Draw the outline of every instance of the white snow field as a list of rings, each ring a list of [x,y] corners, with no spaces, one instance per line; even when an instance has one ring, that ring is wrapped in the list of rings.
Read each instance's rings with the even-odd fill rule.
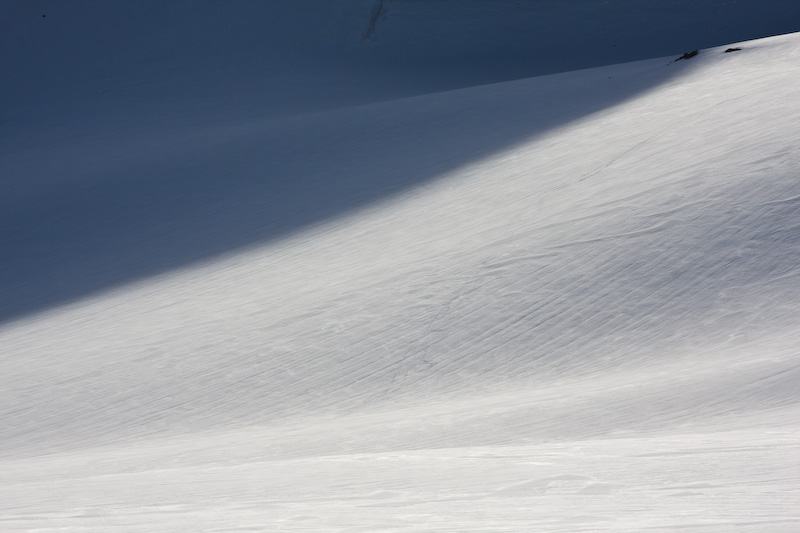
[[[573,28],[564,35],[562,63],[538,64],[522,38],[512,7],[555,10],[570,20],[595,20],[591,1],[570,4],[498,2],[496,12],[473,0],[429,4],[439,20],[456,10],[442,47],[425,42],[424,1],[315,3],[309,19],[326,28],[318,42],[294,33],[312,3],[197,3],[193,30],[149,34],[150,62],[134,59],[149,49],[125,44],[124,27],[170,26],[159,16],[192,3],[15,2],[6,42],[37,34],[8,65],[18,83],[3,86],[0,224],[0,532],[800,532],[800,33],[707,47],[690,60],[674,61],[680,54],[628,62],[630,50],[571,64],[593,37]],[[257,67],[252,57],[230,67],[226,61],[254,43],[251,32],[215,57],[195,35],[255,5],[286,12],[268,25],[290,51]],[[90,51],[92,42],[76,19],[124,14],[104,39],[124,44],[68,61],[65,34]],[[38,74],[18,56],[44,58],[44,43],[66,64]],[[799,12],[780,2],[764,2],[777,22]],[[715,21],[719,2],[695,2],[709,11],[686,25]],[[489,42],[508,64],[470,56]],[[662,30],[635,27],[629,45]],[[494,29],[459,47],[481,22]],[[632,22],[664,2],[641,2]],[[342,45],[328,57],[321,50],[332,42]],[[598,50],[610,51],[614,42],[598,39]],[[56,37],[40,37],[52,20]],[[357,44],[339,37],[357,29]],[[505,13],[500,25],[486,14]]]

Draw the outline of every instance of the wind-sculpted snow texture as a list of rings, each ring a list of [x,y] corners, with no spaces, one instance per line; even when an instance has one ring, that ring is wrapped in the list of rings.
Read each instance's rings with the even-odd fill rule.
[[[800,532],[800,331],[800,34],[707,44],[691,59],[673,62],[696,43],[675,49],[670,56],[502,82],[516,71],[476,67],[470,82],[455,69],[427,79],[417,40],[403,49],[398,36],[416,26],[422,2],[348,2],[306,17],[281,3],[270,5],[287,20],[281,40],[321,60],[264,79],[340,81],[327,98],[275,88],[280,105],[222,92],[242,80],[214,80],[173,107],[170,94],[206,71],[140,70],[132,63],[111,76],[94,112],[88,88],[104,77],[64,69],[61,99],[36,112],[20,89],[3,131],[0,242],[3,246],[0,340],[0,531],[181,531],[456,532],[601,531]],[[339,14],[323,36],[355,54],[347,72],[291,39],[300,20],[313,25]],[[11,4],[50,22],[66,3]],[[371,78],[360,67],[395,50],[407,55]],[[454,27],[471,28],[470,10],[486,15],[485,3],[466,1]],[[235,3],[214,16],[229,23],[241,7],[268,4]],[[441,1],[426,9],[451,11],[457,3]],[[405,86],[391,83],[402,72],[415,74]],[[577,1],[567,17],[587,17]]]
[[[5,289],[0,314],[3,322],[280,237],[323,220],[342,215],[418,185],[575,118],[615,104],[675,74],[667,71],[611,88],[580,86],[569,110],[548,114],[547,105],[498,101],[472,114],[473,103],[460,99],[430,117],[450,116],[448,130],[410,123],[416,116],[424,119],[431,106],[392,107],[384,116],[343,111],[362,105],[533,76],[663,56],[796,30],[800,4],[794,0],[764,0],[758,3],[684,0],[557,1],[479,0],[343,0],[195,1],[6,0],[0,8],[0,44],[4,82],[0,87],[0,142],[4,183],[0,203],[0,244],[7,259],[0,263],[0,279]],[[404,130],[385,126],[399,114],[411,113]],[[457,114],[472,115],[472,129],[458,123]],[[327,119],[309,116],[323,112],[340,112]],[[597,98],[584,98],[597,89]]]

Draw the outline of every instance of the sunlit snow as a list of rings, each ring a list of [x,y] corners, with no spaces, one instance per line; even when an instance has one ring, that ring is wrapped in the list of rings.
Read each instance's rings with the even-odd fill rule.
[[[4,111],[0,229],[0,531],[600,532],[604,531],[797,532],[800,523],[800,33],[715,45],[690,59],[625,57],[604,63],[535,67],[465,61],[432,75],[436,61],[449,64],[448,48],[425,65],[422,36],[401,56],[403,30],[414,27],[415,2],[353,2],[308,17],[326,30],[307,44],[288,30],[274,38],[320,60],[292,71],[292,55],[239,100],[226,91],[261,68],[239,64],[242,79],[212,79],[183,103],[169,102],[205,74],[152,52],[152,69],[134,61],[113,68],[113,52],[102,51],[94,69],[63,71],[51,102],[34,103],[43,74],[7,97],[16,104]],[[55,24],[68,3],[17,3],[15,14]],[[502,53],[530,44],[515,37],[511,16],[501,25]],[[392,59],[373,77],[352,65],[373,65],[383,54]],[[277,4],[293,25],[303,20],[304,11]],[[331,60],[313,47],[336,42]],[[464,14],[461,29],[478,23]]]

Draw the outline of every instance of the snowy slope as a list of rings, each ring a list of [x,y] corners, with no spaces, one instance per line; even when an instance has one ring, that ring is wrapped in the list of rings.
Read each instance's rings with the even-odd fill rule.
[[[322,219],[342,215],[480,157],[511,146],[547,127],[608,105],[645,88],[648,79],[576,105],[574,114],[515,121],[499,135],[480,131],[441,146],[448,138],[416,139],[414,160],[437,150],[447,160],[416,168],[395,156],[391,167],[405,166],[387,177],[369,168],[370,177],[349,189],[336,172],[324,180],[330,189],[317,196],[282,190],[284,197],[232,193],[273,186],[268,180],[301,190],[308,170],[292,166],[311,152],[324,170],[328,141],[320,135],[308,140],[302,121],[283,126],[271,123],[372,103],[545,74],[663,56],[796,30],[800,6],[795,0],[763,0],[757,3],[711,0],[526,1],[512,0],[329,0],[253,1],[188,0],[120,2],[97,0],[6,0],[0,7],[0,70],[6,83],[0,84],[0,164],[3,170],[3,193],[0,197],[0,246],[11,259],[0,263],[0,278],[4,289],[0,320],[13,319],[281,236]],[[235,143],[255,127],[275,132],[260,146],[208,148],[208,143]],[[343,142],[351,157],[330,163],[354,167],[359,142]],[[381,140],[381,131],[364,134],[351,119],[352,136]],[[347,134],[330,121],[323,132],[332,138]],[[305,198],[286,215],[287,198]],[[255,211],[252,206],[273,199],[279,204]]]
[[[4,305],[0,344],[0,531],[797,531],[800,484],[800,343],[798,339],[800,228],[800,98],[800,36],[793,34],[742,43],[734,54],[710,47],[689,61],[671,62],[674,56],[401,98],[377,91],[360,104],[257,116],[251,101],[227,118],[157,122],[153,113],[137,127],[105,132],[96,125],[48,144],[35,144],[33,124],[3,150],[7,194],[1,199]]]
[[[294,115],[482,84],[676,54],[695,49],[796,31],[800,15],[800,4],[793,0],[761,0],[757,3],[734,0],[533,0],[266,0],[138,0],[134,3],[97,0],[5,0],[0,8],[0,65],[4,82],[0,86],[0,142],[11,147],[104,139],[121,142],[120,133],[147,135],[165,130],[193,128],[255,116],[260,118]]]

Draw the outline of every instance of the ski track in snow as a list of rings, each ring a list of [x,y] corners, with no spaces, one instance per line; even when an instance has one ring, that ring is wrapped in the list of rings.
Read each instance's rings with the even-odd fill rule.
[[[232,141],[191,143],[157,157],[196,157],[199,151],[253,157],[259,143],[290,135],[336,135],[323,156],[274,151],[287,174],[307,172],[308,185],[334,171],[361,181],[350,154],[397,139],[396,154],[413,147],[413,135],[373,129],[374,138],[358,137],[359,126],[389,120],[428,141],[475,127],[474,116],[511,116],[535,95],[568,95],[542,103],[543,115],[551,126],[461,165],[443,165],[434,157],[403,168],[438,176],[274,238],[0,325],[0,531],[397,531],[665,531],[800,532],[800,385],[797,318],[800,307],[800,153],[800,41],[795,34],[742,43],[742,52],[723,54],[724,46],[672,65],[666,58],[396,100],[281,121],[256,121],[232,127]],[[628,83],[642,87],[609,106],[596,104]],[[362,169],[375,171],[386,154],[365,151]]]

